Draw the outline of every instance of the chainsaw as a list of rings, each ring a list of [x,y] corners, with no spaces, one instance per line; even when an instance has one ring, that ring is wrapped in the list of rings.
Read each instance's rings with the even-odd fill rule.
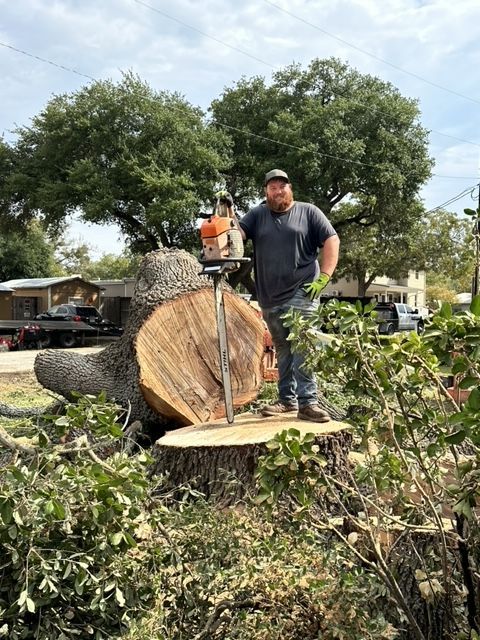
[[[225,275],[240,268],[241,263],[250,262],[249,258],[244,257],[244,249],[241,234],[234,219],[233,201],[229,193],[225,191],[221,191],[215,194],[216,200],[212,214],[199,214],[205,219],[200,228],[200,235],[202,243],[202,248],[199,260],[203,267],[200,274],[210,276],[213,280],[214,296],[218,337],[221,375],[224,394],[226,415],[228,424],[232,424],[234,419],[233,401],[230,372],[230,365],[222,284],[222,280]]]

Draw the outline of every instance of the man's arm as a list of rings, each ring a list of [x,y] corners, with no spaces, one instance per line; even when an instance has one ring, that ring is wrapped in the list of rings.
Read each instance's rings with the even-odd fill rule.
[[[338,235],[332,235],[324,243],[322,251],[320,269],[321,273],[327,274],[330,278],[334,272],[338,262],[340,241]]]
[[[339,247],[340,241],[337,235],[332,235],[325,240],[322,251],[320,270],[320,275],[312,282],[304,285],[304,289],[308,296],[313,300],[318,297],[323,289],[327,286],[334,271],[337,265],[339,253]]]

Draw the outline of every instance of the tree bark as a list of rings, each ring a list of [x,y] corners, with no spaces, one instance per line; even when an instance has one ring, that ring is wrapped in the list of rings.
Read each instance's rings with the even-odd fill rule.
[[[440,640],[444,638],[450,638],[454,627],[454,617],[450,601],[445,598],[443,594],[439,594],[432,602],[428,602],[420,595],[419,582],[415,574],[418,569],[432,575],[427,567],[432,554],[432,549],[435,554],[441,543],[435,532],[429,533],[412,532],[404,536],[403,540],[387,558],[388,565],[394,574],[408,606],[427,640]],[[400,629],[399,640],[416,640],[416,636],[410,628],[405,629],[390,601],[385,601],[385,616]],[[455,553],[454,545],[450,550]]]
[[[249,413],[236,416],[233,426],[221,421],[187,427],[168,433],[157,441],[153,450],[154,463],[152,471],[153,476],[168,474],[162,488],[176,489],[186,484],[223,506],[234,504],[254,492],[255,483],[254,474],[260,456],[267,452],[266,443],[279,432],[294,427],[303,435],[310,433],[316,434],[315,442],[319,447],[319,453],[327,459],[326,471],[346,480],[349,466],[348,455],[353,438],[347,424],[333,421],[322,424],[303,421],[284,415],[273,418],[265,418]]]
[[[123,336],[98,354],[81,355],[70,351],[51,350],[38,354],[33,367],[39,382],[45,387],[71,400],[73,392],[96,395],[103,391],[122,406],[130,408],[130,421],[139,420],[144,424],[179,426],[198,423],[224,415],[212,281],[199,274],[200,266],[192,255],[182,250],[166,248],[147,254],[141,264],[130,306],[129,320]],[[255,399],[262,381],[261,366],[263,351],[263,327],[254,310],[225,284],[224,290],[234,403],[238,406]]]

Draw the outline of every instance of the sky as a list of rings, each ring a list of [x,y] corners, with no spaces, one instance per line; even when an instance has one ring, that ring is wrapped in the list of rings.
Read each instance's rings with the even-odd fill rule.
[[[0,133],[8,143],[15,141],[14,128],[27,125],[54,95],[73,92],[92,81],[88,78],[120,80],[123,71],[132,70],[156,90],[179,91],[190,103],[207,110],[212,100],[243,77],[261,76],[270,79],[273,72],[294,62],[306,67],[312,59],[335,56],[363,73],[373,75],[396,86],[403,96],[418,99],[422,125],[430,131],[429,154],[435,159],[434,175],[420,193],[427,209],[433,209],[465,191],[465,195],[445,208],[462,214],[464,207],[476,208],[478,189],[472,190],[480,180],[480,85],[477,71],[480,66],[480,1],[474,0],[245,0],[238,2],[226,0],[47,0],[0,0]],[[120,253],[125,245],[117,228],[83,224],[72,219],[67,235],[90,245],[95,258],[104,253]]]

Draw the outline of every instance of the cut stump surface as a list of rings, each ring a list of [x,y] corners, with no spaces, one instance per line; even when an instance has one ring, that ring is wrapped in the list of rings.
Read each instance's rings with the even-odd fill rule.
[[[246,497],[254,488],[254,473],[260,456],[267,452],[266,444],[278,433],[293,427],[303,436],[310,432],[315,434],[315,442],[319,447],[319,453],[327,459],[326,472],[335,474],[341,480],[349,470],[348,456],[352,440],[349,424],[340,422],[316,423],[297,419],[295,414],[268,418],[247,412],[235,417],[235,424],[229,425],[224,419],[186,427],[167,433],[156,442],[153,452],[154,460],[153,475],[169,474],[167,482],[172,488],[187,484],[209,497],[224,504],[231,504]]]

